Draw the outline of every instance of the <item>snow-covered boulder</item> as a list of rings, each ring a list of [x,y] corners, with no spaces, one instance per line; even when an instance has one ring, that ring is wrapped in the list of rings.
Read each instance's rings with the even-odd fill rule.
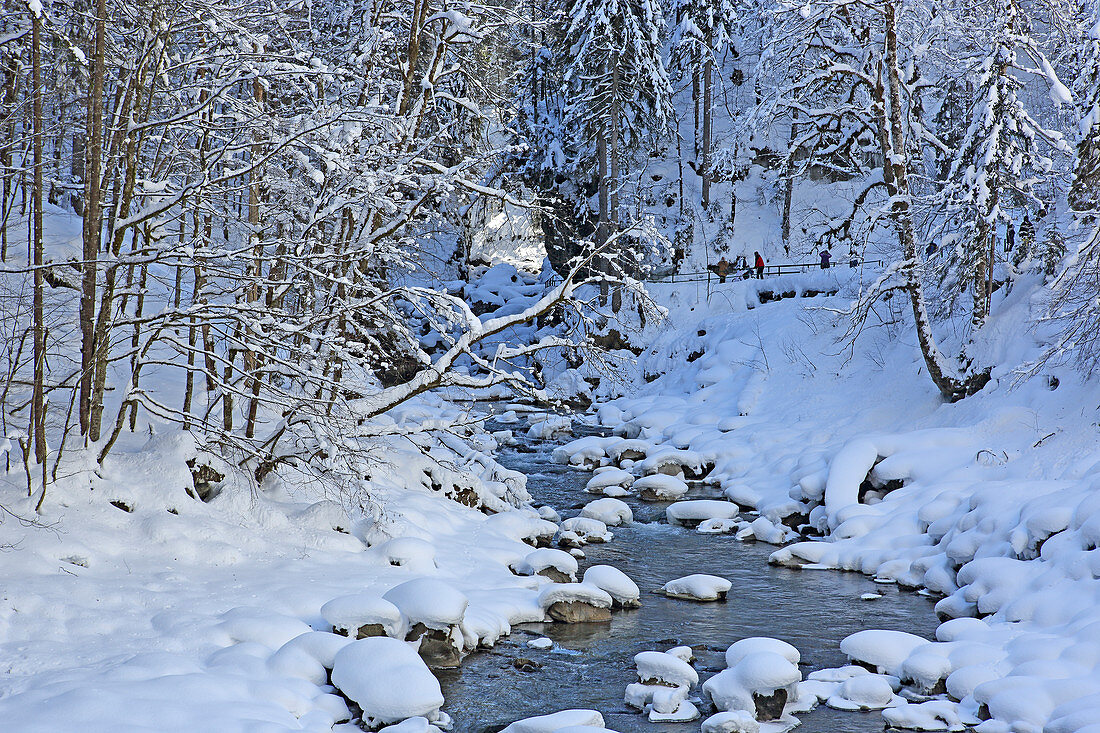
[[[689,689],[698,683],[698,674],[692,666],[677,656],[663,652],[653,651],[644,651],[635,655],[634,660],[640,682],[647,685],[663,685],[671,687],[685,687]]]
[[[416,716],[418,717],[409,718],[397,724],[380,729],[377,733],[442,733],[442,729],[433,724],[424,717]]]
[[[553,548],[539,548],[527,554],[523,559],[512,566],[513,571],[520,575],[539,575],[545,577],[557,583],[569,583],[576,582],[576,574],[578,570],[578,564],[576,558],[564,551]]]
[[[689,700],[682,700],[672,712],[663,712],[657,709],[657,705],[653,705],[649,711],[648,718],[650,722],[663,722],[680,723],[693,721],[700,717],[700,713],[697,707]]]
[[[760,724],[748,711],[736,710],[738,711],[719,712],[703,721],[701,728],[701,733],[760,733]]]
[[[787,701],[796,697],[798,683],[801,679],[801,674],[795,664],[785,657],[770,651],[762,651],[746,655],[734,666],[719,673],[703,683],[703,691],[710,697],[716,708],[723,711],[745,710],[751,712],[757,720],[765,721],[781,719]]]
[[[864,630],[848,636],[840,643],[840,649],[851,661],[863,664],[875,671],[901,677],[902,666],[906,659],[919,647],[931,643],[921,637],[901,631],[885,630]]]
[[[528,431],[528,436],[532,438],[547,440],[563,435],[567,435],[571,433],[572,429],[572,422],[568,417],[556,415],[532,422]]]
[[[640,499],[648,501],[674,501],[686,495],[689,489],[688,485],[682,478],[660,474],[645,476],[635,481],[632,487]]]
[[[372,549],[384,558],[391,566],[402,567],[414,573],[431,574],[437,569],[434,546],[425,540],[414,537],[400,537],[388,541]]]
[[[780,544],[797,537],[797,533],[780,523],[772,521],[762,516],[757,518],[737,532],[736,539],[743,540],[752,539],[771,544]]]
[[[539,516],[537,512],[530,510],[510,510],[491,515],[485,519],[482,526],[485,530],[535,546],[548,546],[558,529],[558,525]]]
[[[607,529],[606,524],[599,520],[586,517],[573,517],[562,522],[558,536],[558,544],[564,547],[578,547],[590,543],[602,543],[609,542],[613,536]]]
[[[401,611],[395,604],[373,593],[364,592],[335,598],[324,604],[320,610],[321,615],[332,627],[335,633],[360,639],[373,636],[388,636],[401,639],[406,632],[405,621]]]
[[[352,642],[339,651],[334,659],[331,677],[333,685],[361,707],[364,721],[374,725],[395,723],[418,715],[432,722],[437,719],[444,699],[438,682],[412,646],[400,640],[386,637],[373,637]]]
[[[547,586],[540,591],[537,602],[550,618],[566,623],[602,622],[611,620],[612,596],[595,586],[581,583],[555,584]]]
[[[660,450],[649,455],[636,466],[646,475],[661,474],[684,477],[690,480],[701,480],[714,466],[697,452],[688,450]]]
[[[610,595],[613,601],[613,608],[635,608],[640,606],[640,590],[636,583],[624,573],[616,568],[608,565],[593,565],[584,572],[583,583],[597,587]]]
[[[963,731],[968,729],[968,725],[964,725],[958,704],[949,700],[931,700],[920,703],[901,703],[894,707],[883,710],[882,716],[891,728],[924,731]],[[1072,728],[1083,733],[1096,729],[1089,725],[1088,728]],[[971,726],[981,722],[976,720],[966,722]],[[1061,729],[1053,728],[1052,733]],[[1002,730],[1008,730],[1007,726]]]
[[[827,699],[826,704],[830,707],[843,710],[880,710],[895,704],[900,699],[895,697],[893,688],[889,680],[885,676],[874,674],[867,674],[854,676],[839,684],[836,692]]]
[[[585,490],[589,493],[611,495],[616,494],[625,496],[635,479],[634,475],[620,468],[608,466],[597,470],[594,476],[587,482]]]
[[[712,575],[700,574],[695,574],[667,582],[661,588],[661,592],[670,597],[674,598],[698,601],[712,601],[725,600],[726,596],[732,585],[729,580]]]
[[[580,726],[601,729],[604,725],[604,720],[601,714],[597,711],[582,709],[574,709],[561,711],[551,714],[528,718],[513,722],[499,733],[558,733],[563,730]]]
[[[666,507],[666,516],[669,524],[693,527],[706,520],[718,519],[728,520],[737,518],[740,510],[738,506],[731,502],[719,500],[705,500],[678,501]]]
[[[397,585],[382,596],[400,610],[408,625],[406,640],[419,642],[419,652],[428,664],[435,667],[455,667],[460,663],[464,640],[460,627],[469,603],[466,596],[445,582],[432,578],[419,578]]]
[[[580,516],[601,521],[607,526],[616,526],[633,523],[633,516],[630,507],[620,499],[608,497],[592,501],[582,508]]]
[[[744,658],[749,655],[761,652],[773,652],[785,658],[793,664],[797,665],[800,660],[800,653],[793,645],[778,639],[767,637],[747,637],[732,644],[725,652],[725,659],[727,667],[733,667]]]

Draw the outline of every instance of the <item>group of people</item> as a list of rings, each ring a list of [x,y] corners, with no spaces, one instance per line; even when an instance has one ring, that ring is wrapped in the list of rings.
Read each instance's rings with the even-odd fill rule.
[[[723,254],[715,268],[721,283],[725,283],[730,271],[731,267],[737,271],[745,271],[748,278],[749,272],[747,262],[743,255],[739,255],[732,265]],[[765,266],[765,262],[762,256],[758,251],[754,251],[754,263],[753,268],[755,275],[758,279],[763,279]]]
[[[765,261],[759,251],[753,251],[754,261],[752,271],[749,270],[746,259],[743,255],[739,255],[731,265],[724,254],[715,267],[715,270],[719,277],[720,283],[725,283],[731,269],[738,272],[745,271],[745,278],[754,275],[759,279],[764,279]],[[832,257],[831,252],[827,249],[822,249],[820,253],[820,269],[829,269]]]

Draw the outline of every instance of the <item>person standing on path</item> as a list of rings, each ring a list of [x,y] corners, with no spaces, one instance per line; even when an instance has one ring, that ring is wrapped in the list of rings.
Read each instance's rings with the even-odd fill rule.
[[[724,255],[719,261],[716,268],[720,281],[720,283],[725,283],[729,270],[730,264]]]
[[[829,269],[830,265],[831,257],[831,252],[827,249],[823,249],[820,254],[820,265],[821,269]]]
[[[756,272],[756,277],[759,279],[763,279],[764,274],[765,262],[759,251],[754,251],[755,260],[754,264]]]

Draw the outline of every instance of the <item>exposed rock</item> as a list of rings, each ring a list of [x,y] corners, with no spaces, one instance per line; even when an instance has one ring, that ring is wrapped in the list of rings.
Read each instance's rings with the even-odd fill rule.
[[[422,623],[416,623],[406,636],[406,641],[419,641],[418,653],[427,665],[432,668],[454,668],[460,666],[461,658],[461,651],[452,639],[454,633],[446,631],[430,629]]]
[[[547,567],[538,571],[536,575],[545,577],[556,583],[568,583],[575,582],[575,577],[569,575],[553,567]]]
[[[764,695],[757,693],[753,693],[752,697],[755,704],[756,710],[755,718],[759,721],[764,722],[776,720],[782,717],[784,708],[788,697],[786,688],[781,688],[769,695]]]
[[[597,607],[581,601],[559,601],[552,604],[547,610],[547,614],[555,620],[565,623],[607,622],[611,620],[611,612],[609,608]]]

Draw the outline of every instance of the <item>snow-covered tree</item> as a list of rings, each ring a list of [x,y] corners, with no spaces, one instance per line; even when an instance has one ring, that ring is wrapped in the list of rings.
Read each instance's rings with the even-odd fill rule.
[[[974,89],[969,106],[969,124],[956,145],[944,187],[932,196],[944,207],[944,243],[947,254],[941,261],[949,297],[967,288],[971,294],[970,323],[973,333],[980,329],[988,315],[993,288],[996,236],[999,224],[1012,225],[1011,210],[1005,205],[1016,199],[1040,210],[1046,207],[1035,190],[1053,166],[1049,153],[1070,152],[1059,133],[1043,127],[1025,106],[1020,94],[1025,79],[1036,70],[1050,77],[1051,89],[1060,103],[1070,103],[1070,93],[1056,78],[1049,62],[1030,33],[1028,19],[1015,0],[996,0],[996,11],[988,15],[984,9],[966,25],[968,37],[980,38],[976,51],[984,52],[968,85]],[[980,22],[988,17],[993,25],[982,30]],[[1021,253],[1027,244],[1020,242]]]
[[[738,6],[733,0],[673,0],[671,12],[674,24],[671,35],[671,67],[680,73],[689,75],[692,81],[693,116],[694,120],[694,151],[700,162],[696,169],[701,179],[701,198],[704,208],[710,205],[710,187],[713,176],[712,146],[713,142],[714,73],[716,64],[732,41],[738,19]]]
[[[620,213],[618,196],[622,175],[630,166],[632,156],[667,133],[671,120],[671,89],[663,59],[664,20],[659,4],[651,0],[571,0],[567,6],[562,46],[564,57],[563,79],[567,89],[562,123],[564,136],[573,152],[572,171],[579,178],[590,178],[594,166],[598,190],[598,217],[597,241],[602,244],[619,228]]]

